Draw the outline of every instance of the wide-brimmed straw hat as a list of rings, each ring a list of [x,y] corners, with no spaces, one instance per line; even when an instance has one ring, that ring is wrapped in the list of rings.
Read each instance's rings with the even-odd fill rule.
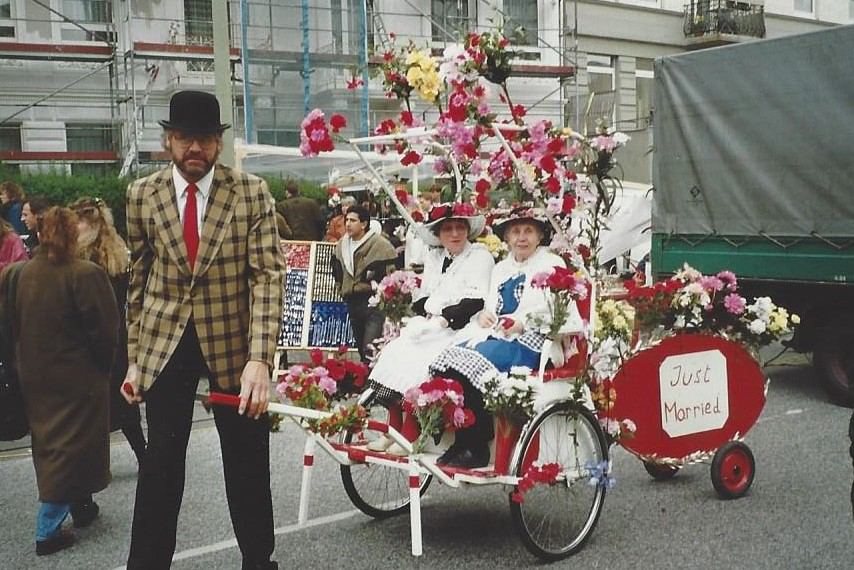
[[[504,241],[504,234],[509,227],[518,223],[529,223],[539,227],[543,233],[543,243],[548,242],[553,229],[543,208],[537,208],[530,205],[524,205],[514,208],[508,212],[496,215],[492,224],[493,232]]]
[[[442,246],[438,236],[439,227],[444,222],[452,219],[465,221],[469,227],[468,240],[473,240],[482,233],[486,223],[485,217],[477,212],[472,204],[464,203],[447,203],[434,205],[427,214],[427,220],[424,225],[428,232],[424,232],[423,239],[429,246]]]
[[[158,123],[165,128],[177,130],[190,134],[211,134],[221,132],[229,128],[229,124],[220,123],[220,106],[215,96],[205,92],[188,90],[175,93],[170,101],[169,121],[162,120]]]

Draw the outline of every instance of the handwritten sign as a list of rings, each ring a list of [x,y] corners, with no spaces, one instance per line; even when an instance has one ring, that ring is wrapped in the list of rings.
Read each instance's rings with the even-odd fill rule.
[[[663,431],[671,437],[676,437],[718,429],[724,425],[729,417],[729,407],[727,365],[725,356],[717,349],[665,357],[659,368],[659,377],[661,412],[661,424]]]

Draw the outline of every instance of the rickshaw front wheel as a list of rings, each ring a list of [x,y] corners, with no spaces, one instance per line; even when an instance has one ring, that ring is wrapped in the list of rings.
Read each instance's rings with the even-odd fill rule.
[[[561,402],[546,409],[526,425],[513,456],[511,472],[520,478],[544,465],[558,464],[560,474],[554,482],[539,482],[520,494],[518,485],[510,497],[510,506],[513,523],[525,547],[538,558],[547,561],[561,560],[580,550],[592,534],[604,504],[606,490],[610,483],[608,449],[604,432],[595,416],[586,409],[569,402]]]

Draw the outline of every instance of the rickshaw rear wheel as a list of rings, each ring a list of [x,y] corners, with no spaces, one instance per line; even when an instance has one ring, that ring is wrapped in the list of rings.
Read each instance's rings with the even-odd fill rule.
[[[740,498],[746,493],[752,484],[755,474],[755,460],[751,450],[747,445],[739,441],[730,441],[719,448],[714,456],[711,467],[711,475],[712,483],[719,497],[725,500]]]
[[[511,472],[522,478],[530,466],[558,463],[562,470],[562,475],[557,482],[536,484],[524,493],[522,503],[514,499],[514,493],[510,497],[511,516],[515,528],[525,546],[532,554],[545,561],[561,560],[580,550],[592,534],[604,504],[607,485],[606,474],[609,467],[608,448],[604,432],[591,412],[570,402],[561,402],[546,409],[526,426],[514,455]],[[592,476],[597,476],[598,481],[592,481]]]
[[[680,470],[681,466],[655,462],[644,460],[642,462],[645,469],[650,476],[657,481],[664,481],[672,479]]]
[[[343,486],[352,503],[362,512],[374,518],[381,519],[398,515],[408,511],[410,502],[409,485],[409,474],[407,470],[370,463],[351,465],[342,465],[340,468]],[[379,419],[385,408],[376,404],[373,392],[368,389],[358,400],[369,412],[372,418]],[[432,479],[432,476],[420,475],[420,494],[424,495]],[[349,444],[354,442],[358,434],[348,431],[343,434],[342,443]]]

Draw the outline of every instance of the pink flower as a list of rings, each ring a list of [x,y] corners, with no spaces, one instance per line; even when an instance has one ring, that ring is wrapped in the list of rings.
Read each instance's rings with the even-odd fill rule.
[[[737,288],[737,279],[735,275],[732,271],[725,270],[717,273],[717,278],[721,280],[725,285],[728,290],[734,292]]]
[[[744,312],[746,304],[746,300],[736,293],[731,293],[724,298],[724,306],[729,313],[736,315],[740,315]]]
[[[724,285],[723,281],[717,277],[713,276],[702,276],[699,281],[701,286],[707,291],[720,291],[723,289]]]

